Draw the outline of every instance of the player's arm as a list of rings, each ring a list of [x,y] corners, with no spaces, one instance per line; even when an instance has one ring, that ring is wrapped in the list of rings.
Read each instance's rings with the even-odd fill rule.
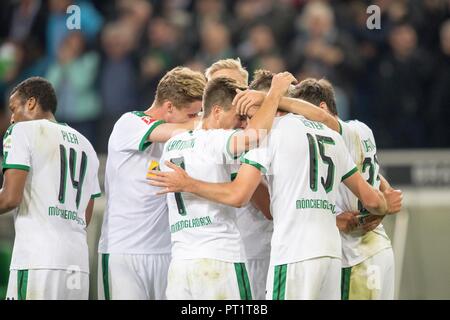
[[[263,140],[272,127],[273,121],[281,98],[288,89],[291,83],[297,80],[291,74],[287,72],[277,74],[273,77],[271,87],[264,99],[260,108],[256,112],[250,120],[245,130],[237,131],[230,139],[228,147],[231,153],[237,156],[248,150],[259,142]],[[239,100],[238,95],[243,92],[237,94],[233,102],[234,103]],[[240,108],[237,104],[235,108]]]
[[[167,141],[172,137],[185,131],[193,130],[196,124],[196,123],[200,121],[200,117],[195,117],[184,123],[164,123],[159,125],[148,135],[147,140],[150,142],[159,142],[163,143]]]
[[[393,189],[388,181],[380,174],[379,173],[380,183],[380,191],[384,192],[385,191],[389,189]]]
[[[262,212],[265,217],[269,220],[272,220],[273,218],[271,214],[270,207],[270,194],[269,194],[267,186],[261,180],[261,182],[257,187],[251,199],[251,203],[254,204],[252,205]]]
[[[395,213],[399,211],[401,207],[402,196],[402,192],[398,190],[387,190],[383,193],[368,184],[359,172],[355,172],[343,180],[343,182],[358,198],[369,212],[375,215],[382,215]]]
[[[95,199],[93,198],[91,198],[88,203],[85,213],[86,227],[88,226],[91,220],[93,213],[94,206],[95,202]]]
[[[313,121],[320,122],[324,124],[334,131],[339,132],[340,128],[339,122],[337,118],[332,115],[328,112],[318,107],[313,104],[308,102],[301,99],[298,99],[286,97],[282,97],[280,101],[279,108],[284,111],[289,112],[296,114],[302,115],[306,118]]]
[[[19,169],[7,169],[4,173],[4,177],[3,186],[0,190],[0,214],[3,214],[12,210],[18,207],[22,201],[26,180],[28,175],[28,171],[23,170]]]
[[[198,180],[191,177],[181,168],[167,161],[164,164],[173,170],[169,172],[151,171],[148,177],[151,185],[164,188],[157,194],[164,194],[172,192],[188,192],[208,200],[235,207],[241,207],[247,204],[261,181],[261,173],[251,165],[242,164],[236,177],[232,182],[226,183],[211,183]]]
[[[304,100],[300,99],[285,97],[281,97],[278,107],[278,109],[288,112],[301,115],[310,120],[320,122],[326,125],[331,129],[337,132],[340,130],[340,125],[338,119],[326,111]],[[265,92],[253,90],[247,90],[239,93],[235,99],[237,106],[237,112],[242,115],[249,115],[249,110],[261,104],[266,94]]]

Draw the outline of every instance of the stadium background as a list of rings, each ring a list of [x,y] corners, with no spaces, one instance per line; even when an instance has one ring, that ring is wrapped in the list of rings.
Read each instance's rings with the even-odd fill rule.
[[[158,81],[166,71],[177,65],[184,65],[200,71],[218,59],[239,57],[250,73],[261,67],[276,72],[289,70],[300,80],[310,76],[327,78],[335,85],[338,110],[344,120],[355,118],[365,122],[373,129],[377,142],[382,171],[392,184],[405,192],[405,209],[396,216],[386,218],[384,223],[393,242],[397,269],[396,297],[400,299],[450,299],[450,128],[447,123],[450,116],[450,0],[380,0],[372,1],[240,0],[114,0],[110,1],[30,0],[0,2],[0,134],[4,134],[9,122],[7,103],[8,93],[15,84],[32,75],[44,76],[52,82],[58,95],[58,120],[70,124],[90,139],[100,156],[103,172],[108,137],[114,123],[122,113],[134,110],[143,110],[151,104]],[[12,214],[0,215],[0,299],[4,297],[14,233]],[[96,246],[101,225],[104,203],[104,198],[96,203],[94,218],[87,231],[91,254],[91,298],[96,298]],[[81,30],[69,30],[65,24],[70,16],[65,10],[74,3],[80,7]],[[381,11],[380,29],[367,29],[367,6],[375,4]]]

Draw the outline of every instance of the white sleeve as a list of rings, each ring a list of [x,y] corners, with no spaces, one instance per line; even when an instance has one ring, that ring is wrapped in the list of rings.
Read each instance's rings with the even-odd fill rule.
[[[143,151],[149,147],[151,143],[148,138],[154,129],[158,126],[164,123],[164,121],[154,119],[142,112],[131,112],[122,116],[117,122],[112,133],[110,143],[112,143],[115,150],[120,151],[130,151],[134,152],[139,151]]]
[[[272,161],[273,156],[271,139],[271,134],[260,144],[260,146],[249,151],[241,156],[240,161],[242,163],[248,164],[253,166],[264,174],[269,173]]]
[[[95,165],[93,165],[94,174],[93,175],[93,184],[91,194],[91,199],[95,199],[96,198],[101,197],[101,190],[98,178],[98,174],[99,162],[96,154],[94,154],[96,162],[95,161]]]
[[[240,155],[235,155],[231,152],[230,147],[230,143],[231,139],[236,132],[239,132],[239,130],[214,129],[209,131],[207,148],[211,155],[215,158],[222,164],[228,164],[235,163],[237,158],[238,159]]]
[[[3,162],[2,166],[4,171],[7,169],[18,169],[22,170],[29,171],[31,166],[31,149],[30,140],[27,134],[26,127],[17,125],[13,125],[8,128],[5,134],[3,141]]]

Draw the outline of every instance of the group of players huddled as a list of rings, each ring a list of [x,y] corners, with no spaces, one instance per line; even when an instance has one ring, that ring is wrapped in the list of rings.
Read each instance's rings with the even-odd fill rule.
[[[381,224],[383,216],[401,211],[402,192],[393,189],[380,174],[374,135],[365,124],[356,120],[345,122],[339,119],[332,85],[327,80],[310,78],[299,82],[288,72],[273,74],[266,70],[257,70],[250,85],[248,73],[237,58],[216,61],[204,74],[180,66],[168,72],[159,82],[154,102],[146,111],[127,112],[118,119],[109,138],[105,180],[106,206],[99,245],[98,299],[262,299],[394,299],[394,259],[390,241]],[[46,79],[35,77],[26,80],[13,89],[10,97],[11,125],[4,137],[3,186],[0,192],[0,214],[15,209],[15,240],[6,299],[87,299],[89,295],[89,256],[86,236],[96,197],[101,196],[97,175],[99,164],[96,153],[87,139],[80,133],[54,119],[57,102],[54,90]]]

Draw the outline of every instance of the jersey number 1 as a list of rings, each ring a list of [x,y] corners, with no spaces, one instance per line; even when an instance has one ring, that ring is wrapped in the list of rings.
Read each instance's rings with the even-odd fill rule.
[[[183,198],[182,199],[182,194],[179,192],[177,192],[173,195],[175,195],[175,199],[177,204],[178,212],[180,215],[184,216],[187,214]],[[172,158],[170,161],[174,164],[180,167],[184,170],[185,170],[184,157],[181,157],[177,158]]]
[[[82,187],[86,172],[87,164],[87,156],[85,152],[82,152],[81,159],[79,177],[78,181],[75,180],[75,172],[76,166],[77,152],[72,148],[70,148],[69,162],[67,158],[67,154],[65,146],[61,144],[60,147],[60,157],[61,169],[59,194],[58,199],[60,203],[64,203],[66,194],[67,174],[67,164],[69,164],[70,177],[72,184],[73,188],[77,190],[76,199],[76,206],[78,210],[81,197]]]

